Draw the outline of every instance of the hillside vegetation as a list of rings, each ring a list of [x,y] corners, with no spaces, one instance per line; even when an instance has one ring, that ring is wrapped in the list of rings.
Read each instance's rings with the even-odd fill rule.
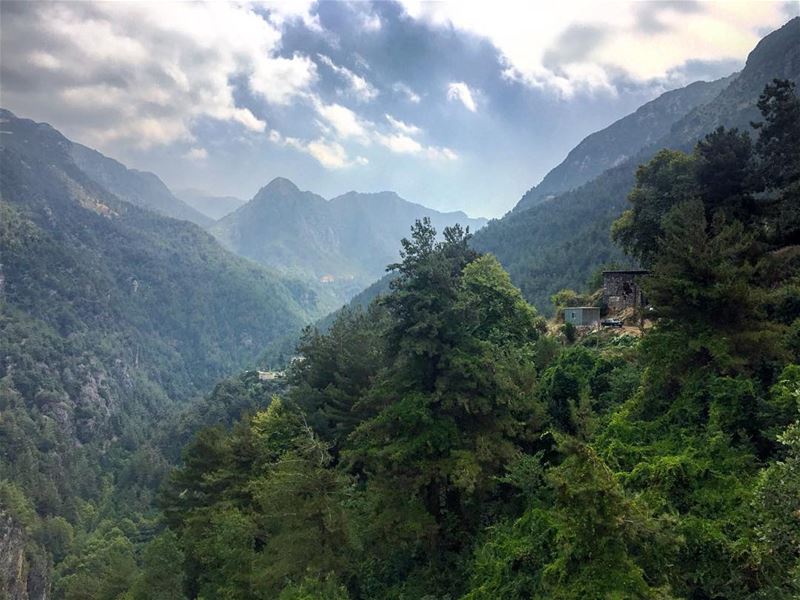
[[[600,331],[574,343],[551,334],[494,257],[475,252],[461,227],[446,228],[440,241],[429,221],[418,222],[404,241],[389,292],[365,310],[344,310],[325,334],[308,328],[289,374],[290,388],[261,409],[251,399],[264,396],[256,378],[230,386],[227,403],[255,407],[231,427],[205,428],[187,445],[161,496],[162,528],[137,557],[131,535],[108,532],[95,547],[127,542],[128,574],[111,580],[95,573],[117,572],[100,552],[89,554],[99,569],[72,562],[65,574],[99,587],[113,584],[133,598],[424,598],[505,599],[666,598],[793,599],[800,593],[800,237],[800,103],[791,82],[775,80],[761,94],[757,142],[737,130],[716,129],[701,140],[691,154],[665,149],[638,169],[626,212],[614,225],[614,236],[634,259],[653,269],[646,285],[656,323],[641,338]]]
[[[196,396],[207,392],[218,380],[254,363],[268,342],[301,327],[319,314],[313,292],[298,282],[283,279],[224,250],[210,235],[191,223],[167,218],[125,202],[88,177],[72,160],[72,143],[47,125],[18,118],[5,111],[0,136],[0,256],[0,338],[3,344],[0,371],[0,502],[0,537],[15,539],[3,552],[11,564],[0,563],[0,576],[17,578],[28,570],[31,590],[48,584],[49,562],[62,560],[72,539],[95,528],[101,516],[129,514],[149,507],[161,472],[168,467],[163,455],[148,442],[159,422]]]

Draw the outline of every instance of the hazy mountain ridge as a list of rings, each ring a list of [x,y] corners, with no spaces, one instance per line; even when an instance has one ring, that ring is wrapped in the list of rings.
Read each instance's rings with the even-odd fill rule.
[[[438,230],[458,222],[474,231],[485,223],[485,219],[471,219],[462,212],[442,213],[405,200],[393,192],[366,193],[350,192],[329,200],[311,192],[301,190],[287,178],[276,178],[258,192],[253,199],[209,228],[225,245],[241,255],[284,272],[295,273],[333,284],[346,285],[349,296],[381,276],[387,264],[398,260],[398,241],[407,235],[414,220],[429,217]]]
[[[190,188],[173,190],[174,195],[191,207],[213,220],[217,220],[231,213],[244,204],[245,200],[232,196],[218,196],[207,193],[201,190]]]
[[[121,199],[140,207],[155,211],[163,215],[193,222],[202,226],[208,226],[213,220],[174,196],[159,177],[152,173],[128,168],[119,162],[81,144],[72,142],[70,148],[70,154],[76,165],[93,180]]]
[[[795,18],[762,39],[750,54],[742,71],[708,103],[691,111],[675,123],[667,134],[654,143],[643,147],[633,156],[576,189],[562,194],[523,210],[515,210],[498,220],[494,220],[476,234],[473,243],[478,250],[494,253],[530,301],[543,311],[551,311],[550,296],[563,287],[581,288],[596,270],[607,264],[631,264],[610,239],[610,225],[628,206],[627,195],[633,184],[636,167],[649,160],[661,147],[688,150],[704,135],[721,125],[749,129],[750,120],[757,120],[756,102],[765,85],[775,78],[786,78],[800,83],[800,18]]]
[[[524,194],[513,210],[523,210],[555,195],[575,189],[610,168],[617,166],[666,135],[674,124],[696,107],[710,102],[738,75],[734,75],[711,82],[698,81],[684,87],[666,92],[655,99],[643,105],[633,113],[618,120],[611,125],[584,138],[561,163],[549,172],[540,183]]]
[[[796,17],[762,39],[749,55],[744,70],[710,102],[698,106],[673,125],[669,133],[657,142],[657,146],[689,150],[698,139],[719,126],[749,131],[751,122],[761,120],[756,104],[765,84],[775,78],[787,79],[800,85],[800,17]]]

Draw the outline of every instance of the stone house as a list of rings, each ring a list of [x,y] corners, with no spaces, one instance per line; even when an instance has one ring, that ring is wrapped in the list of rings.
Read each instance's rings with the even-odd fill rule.
[[[616,314],[628,308],[639,308],[646,305],[646,299],[640,286],[641,278],[649,274],[649,271],[641,269],[632,269],[630,270],[617,270],[603,271],[603,298],[610,314]]]

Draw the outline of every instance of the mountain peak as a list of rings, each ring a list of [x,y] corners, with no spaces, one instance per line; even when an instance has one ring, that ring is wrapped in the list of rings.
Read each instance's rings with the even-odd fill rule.
[[[260,196],[264,193],[283,195],[293,194],[300,192],[299,188],[289,179],[282,177],[275,177],[265,186],[261,188],[256,196]]]

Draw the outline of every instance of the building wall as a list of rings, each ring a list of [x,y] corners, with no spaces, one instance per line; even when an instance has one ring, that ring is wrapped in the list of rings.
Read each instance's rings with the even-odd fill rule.
[[[568,307],[564,309],[564,314],[565,322],[571,323],[576,326],[594,326],[598,324],[600,317],[600,312],[599,308],[592,308],[588,309],[580,307],[572,308]]]
[[[638,281],[642,274],[628,273],[603,273],[604,300],[610,313],[614,314],[630,307],[642,306],[643,302],[643,295]]]

